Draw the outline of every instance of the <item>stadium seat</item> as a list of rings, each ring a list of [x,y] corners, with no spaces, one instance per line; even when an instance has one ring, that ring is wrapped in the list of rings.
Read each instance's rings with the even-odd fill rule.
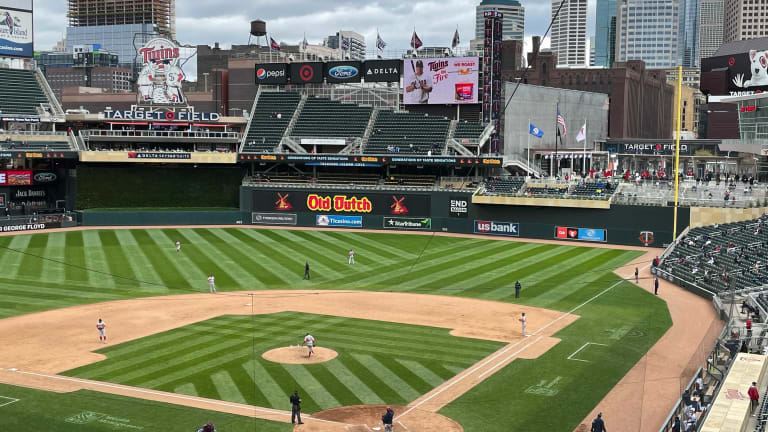
[[[525,183],[525,178],[521,177],[515,177],[506,179],[490,178],[485,182],[484,191],[485,194],[500,194],[513,195],[518,193]]]
[[[310,97],[305,103],[291,133],[295,137],[321,137],[336,138],[363,137],[371,116],[372,108],[340,102],[318,97]]]
[[[418,154],[425,155],[430,152],[435,155],[442,154],[450,125],[450,120],[440,116],[430,116],[418,113],[402,112],[397,112],[382,110],[378,115],[364,152],[370,154]]]
[[[262,92],[253,113],[250,127],[247,132],[243,149],[243,153],[272,152],[279,145],[283,135],[295,112],[301,98],[300,94],[289,92]],[[277,113],[281,114],[278,119]]]
[[[461,121],[457,123],[456,128],[454,133],[454,137],[457,141],[462,142],[462,140],[471,140],[478,141],[482,135],[482,134],[485,129],[486,125],[479,123],[465,121]]]
[[[0,111],[5,115],[38,115],[37,107],[44,103],[49,103],[35,76],[35,72],[28,70],[6,69],[0,69]]]

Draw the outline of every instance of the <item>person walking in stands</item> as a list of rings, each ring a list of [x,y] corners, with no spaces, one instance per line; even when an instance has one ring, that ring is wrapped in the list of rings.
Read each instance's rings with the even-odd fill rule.
[[[291,423],[294,424],[297,420],[299,425],[304,423],[301,420],[300,413],[300,409],[301,400],[298,394],[298,390],[295,390],[293,395],[291,395],[289,399],[292,406]]]
[[[607,432],[604,422],[602,418],[602,412],[598,413],[597,417],[592,423],[591,432]]]
[[[518,279],[515,284],[515,298],[519,298],[520,297],[521,285]]]
[[[657,295],[658,295],[659,281],[657,276],[655,279],[654,277],[654,294]]]
[[[759,393],[756,386],[756,382],[752,382],[752,384],[749,389],[748,394],[750,399],[751,405],[752,418],[756,416],[755,412],[755,408],[758,406],[759,398]]]
[[[636,283],[639,283],[639,269],[636,267],[634,271],[634,274]]]
[[[303,279],[306,280],[310,280],[310,267],[308,263],[309,262],[305,262],[304,276]]]

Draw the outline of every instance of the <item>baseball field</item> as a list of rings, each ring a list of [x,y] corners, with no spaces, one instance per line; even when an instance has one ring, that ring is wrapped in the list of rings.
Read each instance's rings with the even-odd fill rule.
[[[118,417],[147,430],[188,430],[216,417],[220,431],[257,427],[261,430],[290,430],[290,424],[212,412],[251,406],[275,410],[291,409],[286,398],[295,388],[302,395],[304,412],[312,414],[298,430],[324,430],[346,420],[334,410],[365,405],[394,405],[403,416],[395,430],[404,432],[410,416],[421,412],[448,417],[466,431],[573,430],[672,324],[665,302],[617,276],[614,270],[648,266],[651,257],[641,251],[562,244],[429,235],[237,228],[170,228],[152,229],[81,230],[0,237],[0,338],[20,348],[0,360],[0,381],[31,387],[47,388],[41,381],[57,380],[93,389],[51,394],[15,386],[0,386],[0,415],[15,415],[19,430],[34,428],[42,417],[56,426],[49,430],[121,430],[99,415]],[[297,346],[307,331],[314,335],[320,347],[334,353],[327,361],[292,361],[306,353]],[[177,406],[184,397],[223,401],[207,410]],[[99,344],[94,323],[102,317],[108,325],[109,344]],[[144,400],[140,389],[167,396],[169,404]],[[68,419],[90,410],[88,429]],[[527,313],[529,338],[520,334],[520,313]],[[218,294],[208,294],[207,276],[215,275]],[[283,347],[282,358],[264,358],[264,353]],[[516,279],[524,285],[519,299],[513,294]],[[130,392],[131,398],[113,395],[115,387]],[[356,264],[347,264],[348,250],[355,250]],[[311,280],[303,280],[305,262],[310,264]],[[49,400],[59,408],[51,412],[41,400]],[[91,399],[99,399],[98,409],[88,407]],[[178,417],[177,427],[164,426]],[[3,406],[3,398],[18,400]]]

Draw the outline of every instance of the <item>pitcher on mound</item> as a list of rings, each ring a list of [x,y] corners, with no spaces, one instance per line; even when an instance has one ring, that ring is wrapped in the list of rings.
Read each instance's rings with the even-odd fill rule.
[[[311,334],[307,333],[305,336],[304,340],[304,344],[307,346],[308,350],[308,358],[311,358],[311,356],[313,352],[313,347],[315,344],[315,340],[313,336]]]

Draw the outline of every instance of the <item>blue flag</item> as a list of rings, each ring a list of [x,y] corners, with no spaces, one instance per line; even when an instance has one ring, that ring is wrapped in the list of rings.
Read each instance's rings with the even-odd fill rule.
[[[539,138],[541,138],[543,135],[543,131],[539,128],[533,125],[534,124],[529,124],[529,133]]]

